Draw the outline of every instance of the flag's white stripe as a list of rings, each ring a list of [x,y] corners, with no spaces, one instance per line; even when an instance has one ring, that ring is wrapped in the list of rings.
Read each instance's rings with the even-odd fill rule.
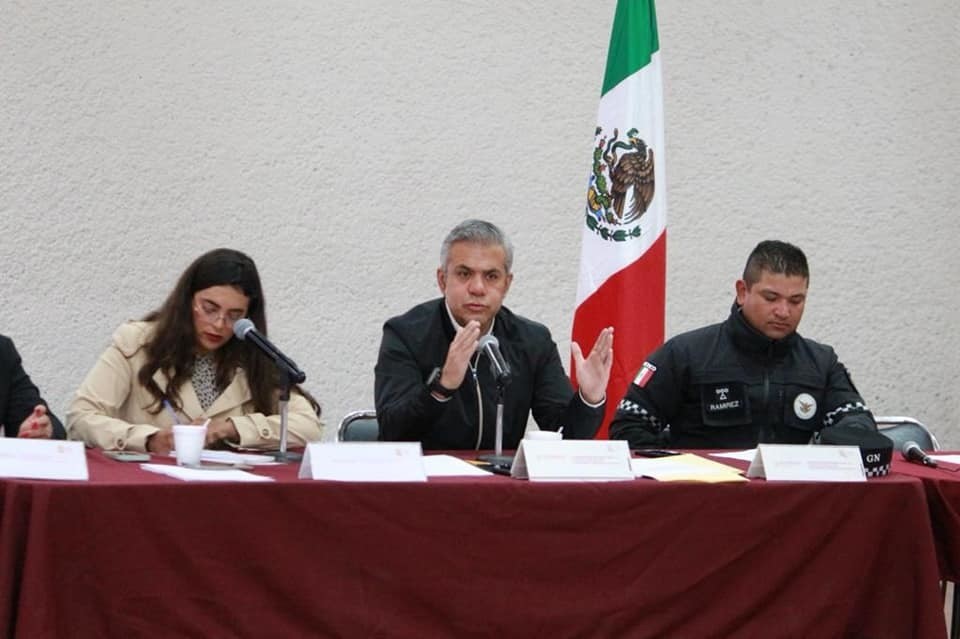
[[[643,255],[666,229],[666,191],[661,68],[659,51],[654,53],[649,64],[626,78],[603,96],[599,107],[598,122],[606,136],[610,136],[616,127],[620,132],[620,139],[624,139],[626,131],[633,127],[638,129],[639,135],[654,152],[655,174],[655,193],[651,205],[640,220],[642,236],[621,243],[605,240],[584,226],[576,304],[579,305],[611,276]]]

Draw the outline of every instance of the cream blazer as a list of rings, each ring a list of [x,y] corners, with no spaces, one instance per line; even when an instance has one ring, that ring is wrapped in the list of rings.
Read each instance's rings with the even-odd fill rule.
[[[154,413],[147,410],[155,405],[155,398],[138,382],[137,375],[146,361],[145,351],[142,347],[153,336],[154,324],[146,322],[127,322],[114,332],[111,345],[104,351],[77,391],[67,413],[67,431],[69,439],[81,439],[90,447],[144,451],[146,439],[163,428],[170,428],[174,422],[169,412],[164,410]],[[229,385],[206,411],[202,409],[190,380],[180,387],[179,393],[183,408],[178,417],[184,423],[207,418],[230,418],[240,435],[239,446],[247,448],[278,448],[280,436],[280,415],[266,415],[255,412],[245,372],[239,368]],[[288,405],[288,443],[292,446],[300,446],[322,438],[323,424],[306,399],[294,390]],[[168,375],[158,370],[153,378],[160,388],[167,388]]]

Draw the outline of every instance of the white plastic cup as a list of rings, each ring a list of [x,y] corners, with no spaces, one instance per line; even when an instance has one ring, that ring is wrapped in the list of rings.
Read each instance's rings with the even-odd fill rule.
[[[532,429],[525,432],[524,439],[533,440],[550,440],[554,441],[562,439],[562,433],[554,431],[538,430],[532,430]]]
[[[173,425],[173,432],[177,464],[183,466],[195,466],[201,463],[201,454],[205,444],[206,430],[206,425]]]

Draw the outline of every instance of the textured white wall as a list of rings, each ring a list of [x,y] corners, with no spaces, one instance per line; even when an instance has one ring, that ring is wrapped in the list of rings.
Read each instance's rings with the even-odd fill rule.
[[[266,286],[271,336],[300,362],[324,405],[330,430],[346,411],[372,405],[373,368],[383,320],[436,293],[433,274],[443,234],[465,216],[490,218],[512,234],[518,253],[510,306],[551,326],[564,355],[569,346],[585,185],[614,0],[559,0],[547,3],[358,0],[239,2],[35,3],[6,1],[0,42],[0,331],[16,339],[29,370],[59,413],[119,322],[142,315],[160,302],[184,267],[201,252],[222,244],[245,250],[257,260]],[[956,417],[960,299],[956,170],[960,157],[959,3],[951,1],[663,0],[658,7],[664,69],[669,201],[668,335],[722,319],[746,254],[758,240],[778,236],[806,249],[814,272],[803,334],[834,344],[875,412],[911,414],[928,422],[952,448],[960,448],[960,420]]]

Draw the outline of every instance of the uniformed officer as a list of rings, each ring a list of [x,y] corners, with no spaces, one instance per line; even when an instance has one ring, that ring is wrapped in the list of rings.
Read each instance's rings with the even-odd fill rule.
[[[841,424],[876,431],[875,421],[833,349],[796,333],[808,294],[809,272],[806,257],[799,248],[783,241],[763,241],[754,248],[747,261],[742,278],[736,282],[736,300],[726,321],[688,332],[670,339],[644,362],[621,402],[609,430],[611,439],[627,439],[632,447],[723,448],[749,448],[761,443],[807,443],[816,432]]]

